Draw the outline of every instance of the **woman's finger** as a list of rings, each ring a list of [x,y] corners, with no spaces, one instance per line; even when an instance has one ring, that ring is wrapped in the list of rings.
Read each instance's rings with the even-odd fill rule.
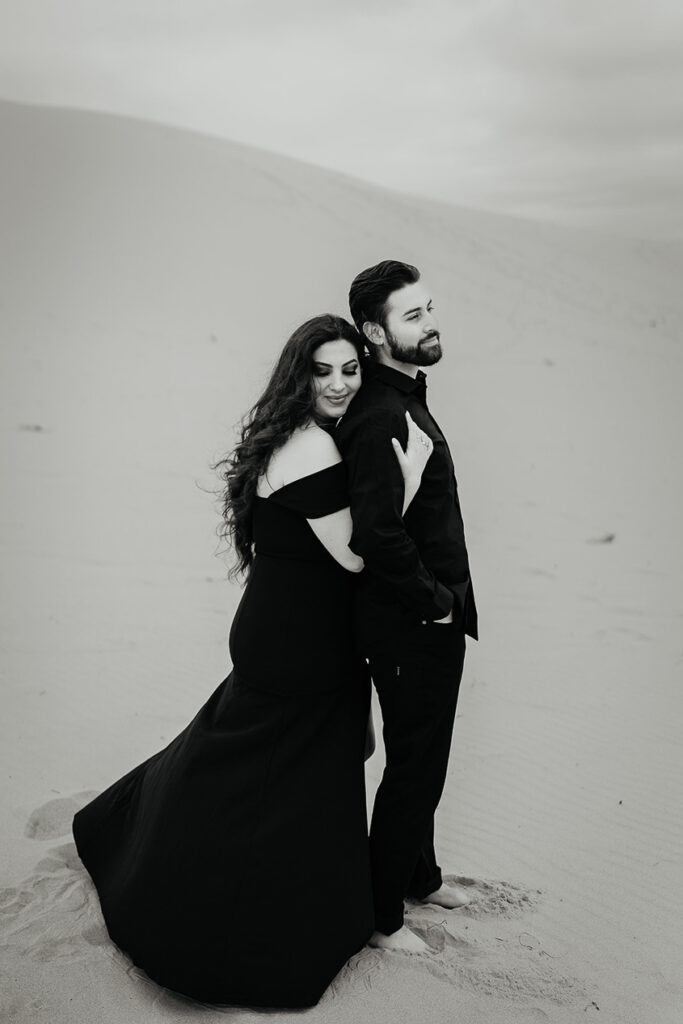
[[[415,440],[418,435],[419,437],[419,429],[417,425],[413,419],[408,411],[406,409],[406,417],[408,429],[408,443]]]
[[[406,456],[398,440],[392,437],[391,441],[400,464],[405,465],[407,461]]]

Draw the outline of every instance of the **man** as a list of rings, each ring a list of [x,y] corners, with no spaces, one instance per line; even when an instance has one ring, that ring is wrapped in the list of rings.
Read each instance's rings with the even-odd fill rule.
[[[361,651],[367,658],[382,710],[386,765],[373,810],[370,839],[375,908],[375,932],[370,943],[385,948],[423,952],[427,945],[404,925],[404,896],[452,908],[469,902],[463,889],[444,885],[433,847],[434,814],[444,786],[467,635],[477,639],[477,618],[454,470],[446,440],[426,404],[426,378],[420,367],[436,364],[443,354],[432,299],[416,268],[396,261],[385,261],[358,274],[351,286],[349,300],[352,316],[372,355],[361,389],[334,434],[348,469],[353,530],[351,548],[365,560],[355,608],[355,635]],[[390,440],[397,437],[405,447],[407,436],[406,410],[434,444],[418,493],[403,518],[403,479]]]

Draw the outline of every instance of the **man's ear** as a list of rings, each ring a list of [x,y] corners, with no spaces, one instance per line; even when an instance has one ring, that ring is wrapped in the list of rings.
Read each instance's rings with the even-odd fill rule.
[[[367,321],[363,325],[363,332],[366,338],[371,344],[380,346],[384,344],[385,338],[384,331],[379,323]]]

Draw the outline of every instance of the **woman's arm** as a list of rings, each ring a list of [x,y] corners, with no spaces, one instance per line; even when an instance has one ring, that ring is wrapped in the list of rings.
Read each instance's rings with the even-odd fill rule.
[[[292,449],[292,456],[287,462],[287,469],[283,475],[285,484],[299,478],[335,465],[341,462],[341,456],[331,436],[317,425],[312,425],[298,436],[295,449]],[[364,565],[363,560],[349,548],[352,531],[351,508],[347,507],[321,517],[306,519],[312,531],[333,558],[344,568],[352,572],[360,572]]]
[[[307,520],[317,538],[339,564],[349,571],[356,573],[361,571],[364,566],[363,559],[352,551],[349,546],[352,532],[351,508],[347,507],[322,517]]]
[[[364,560],[349,548],[353,528],[350,510],[348,507],[323,517],[307,520],[318,539],[338,563],[350,572],[360,572],[364,566]],[[424,469],[433,449],[431,438],[416,425],[407,410],[408,438],[405,453],[396,437],[391,439],[404,481],[404,499],[402,512],[406,511],[418,491]],[[340,462],[340,455],[331,437],[324,430],[307,431],[311,448],[309,454],[317,469]]]

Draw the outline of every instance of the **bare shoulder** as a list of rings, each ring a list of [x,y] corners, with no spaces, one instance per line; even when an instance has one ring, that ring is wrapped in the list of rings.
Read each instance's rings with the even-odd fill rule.
[[[300,429],[295,432],[290,440],[293,450],[304,452],[310,457],[315,459],[326,460],[332,465],[340,460],[339,452],[330,433],[314,423],[304,428]]]
[[[341,462],[341,455],[331,436],[324,430],[315,424],[311,425],[294,433],[280,452],[280,469],[285,484]]]

